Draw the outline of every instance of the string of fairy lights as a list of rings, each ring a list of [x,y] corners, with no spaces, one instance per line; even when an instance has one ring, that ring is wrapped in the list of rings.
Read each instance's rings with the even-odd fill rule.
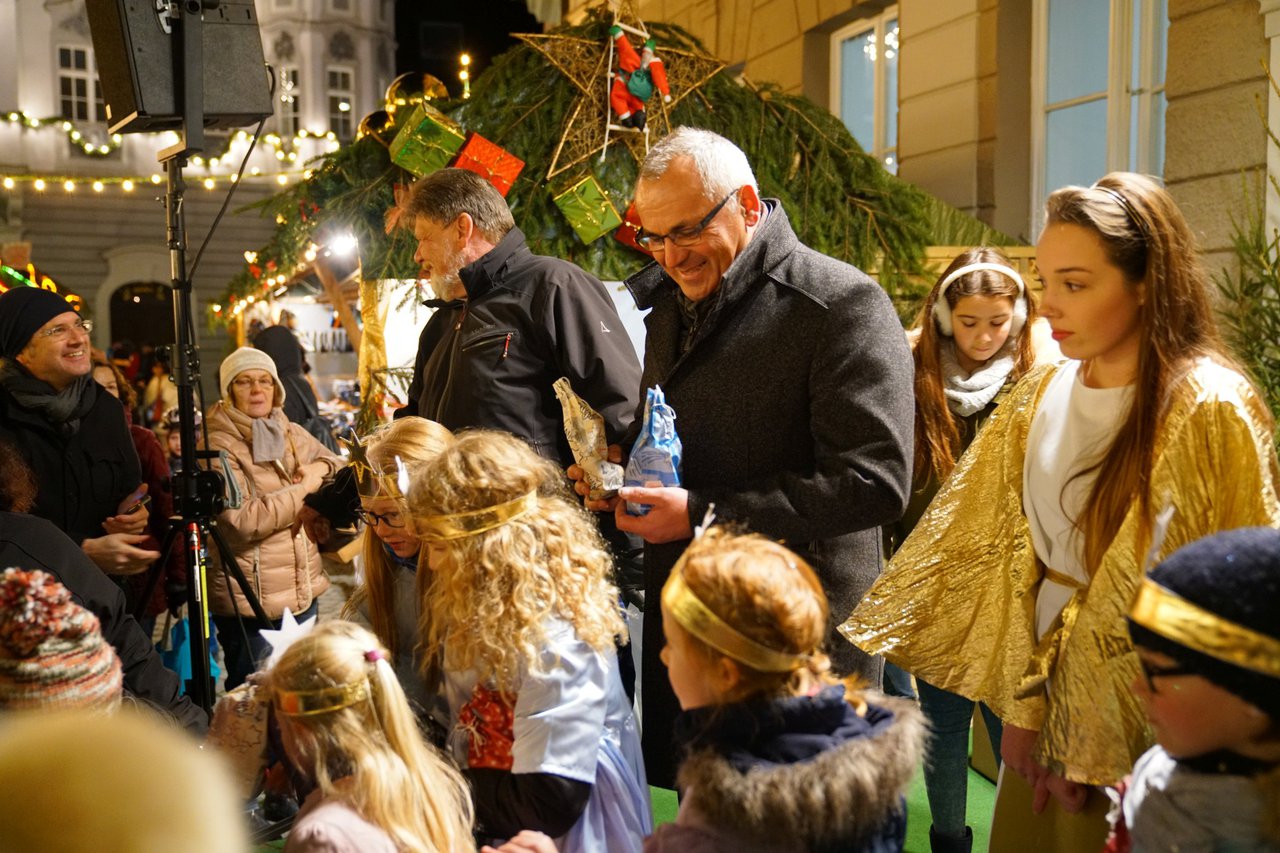
[[[259,143],[280,166],[273,169],[255,165],[245,171],[245,180],[272,181],[282,186],[310,176],[310,171],[299,165],[311,156],[336,150],[341,145],[335,133],[302,129],[290,136],[271,132],[263,135]],[[37,192],[60,189],[69,193],[85,188],[94,193],[102,193],[109,187],[129,193],[149,184],[163,183],[162,174],[138,175],[103,175],[0,172],[0,188],[13,191],[20,185],[29,185]],[[97,141],[74,122],[61,118],[39,118],[25,111],[18,110],[0,114],[0,129],[7,123],[25,131],[62,132],[68,143],[80,149],[86,157],[102,160],[114,153],[123,145],[123,135],[113,133],[104,141]],[[227,136],[221,150],[208,156],[193,156],[189,166],[206,171],[204,175],[197,175],[191,182],[211,191],[236,179],[235,171],[239,155],[235,148],[249,145],[250,133],[241,130]],[[158,139],[164,145],[176,143],[179,136],[172,130],[142,135]]]

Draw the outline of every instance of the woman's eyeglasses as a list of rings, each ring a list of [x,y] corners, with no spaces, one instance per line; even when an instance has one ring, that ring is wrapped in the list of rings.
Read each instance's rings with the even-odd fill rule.
[[[405,522],[401,512],[395,511],[385,514],[381,514],[359,508],[355,513],[360,520],[370,527],[376,527],[380,522],[389,528],[398,529],[405,527]]]

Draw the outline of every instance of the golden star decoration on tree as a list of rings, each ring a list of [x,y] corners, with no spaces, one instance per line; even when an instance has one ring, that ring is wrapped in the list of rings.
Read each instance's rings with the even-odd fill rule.
[[[610,119],[609,92],[611,79],[607,65],[610,53],[608,42],[561,35],[513,34],[541,54],[579,89],[579,95],[570,110],[547,174],[548,179],[577,165],[605,147],[609,133],[606,126]],[[664,64],[672,98],[669,104],[657,97],[651,99],[648,111],[650,135],[657,139],[670,132],[669,112],[683,99],[696,91],[724,67],[725,63],[707,54],[659,45],[657,51]],[[628,131],[612,131],[613,136],[624,143],[636,161],[642,160],[646,152],[646,137],[642,132]],[[630,25],[640,30],[645,30],[639,19],[631,15]]]

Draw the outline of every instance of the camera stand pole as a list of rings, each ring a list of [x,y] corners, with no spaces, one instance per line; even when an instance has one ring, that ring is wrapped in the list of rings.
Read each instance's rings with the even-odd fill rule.
[[[179,143],[160,152],[158,158],[165,165],[167,180],[165,199],[167,243],[170,255],[175,329],[174,363],[178,400],[182,468],[174,477],[175,512],[147,589],[151,589],[175,539],[181,535],[188,574],[187,591],[188,616],[191,628],[191,679],[187,691],[194,702],[209,711],[212,707],[214,690],[209,667],[209,623],[207,603],[207,538],[212,536],[226,572],[234,578],[262,628],[270,627],[270,621],[222,536],[217,530],[215,516],[222,510],[223,482],[217,471],[199,469],[197,459],[216,458],[216,454],[196,450],[194,385],[199,374],[199,354],[193,338],[192,285],[187,276],[183,169],[189,156],[204,149],[202,27],[200,0],[185,0],[178,5],[180,16],[178,22],[183,128]],[[203,5],[216,6],[215,0],[206,0]]]

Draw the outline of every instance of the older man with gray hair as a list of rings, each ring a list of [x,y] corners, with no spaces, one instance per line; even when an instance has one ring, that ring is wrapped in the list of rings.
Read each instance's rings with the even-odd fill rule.
[[[642,165],[634,202],[643,228],[637,239],[657,261],[626,281],[639,307],[649,309],[642,387],[660,385],[675,412],[684,453],[682,487],[624,488],[620,499],[652,507],[645,517],[628,516],[620,503],[615,509],[618,528],[644,537],[646,608],[642,667],[644,750],[650,782],[671,785],[677,756],[671,722],[679,708],[658,658],[664,642],[658,601],[662,584],[710,505],[720,521],[734,520],[785,543],[815,566],[831,604],[828,650],[837,673],[855,673],[878,686],[882,665],[841,639],[834,629],[870,586],[882,566],[880,526],[901,517],[909,494],[913,440],[912,362],[900,323],[884,290],[863,272],[800,244],[779,201],[762,199],[746,155],[730,141],[706,130],[680,127],[653,147]]]

